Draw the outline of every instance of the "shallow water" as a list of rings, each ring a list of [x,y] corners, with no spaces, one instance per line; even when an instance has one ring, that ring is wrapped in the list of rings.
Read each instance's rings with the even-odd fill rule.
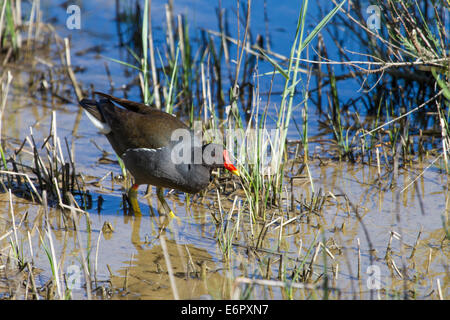
[[[262,247],[273,252],[279,251],[284,254],[286,274],[290,275],[294,267],[307,253],[315,238],[326,243],[334,258],[327,256],[327,268],[339,266],[337,279],[331,278],[332,287],[341,289],[340,298],[364,298],[377,297],[376,291],[369,292],[367,285],[367,268],[371,265],[379,266],[382,286],[388,292],[381,298],[402,294],[405,283],[398,274],[393,274],[387,266],[385,258],[391,230],[401,235],[401,240],[394,238],[392,242],[392,257],[410,289],[415,289],[418,298],[423,298],[429,294],[436,299],[436,279],[440,279],[443,294],[448,297],[448,265],[449,251],[444,240],[445,234],[442,228],[447,192],[443,187],[442,175],[428,171],[418,182],[418,188],[407,189],[396,201],[396,192],[379,190],[373,182],[377,177],[376,168],[328,163],[326,167],[310,166],[315,190],[321,188],[324,193],[333,192],[337,200],[329,197],[321,215],[311,214],[307,217],[297,212],[299,218],[283,227],[283,235],[278,242],[279,229],[270,228]],[[110,280],[115,291],[114,298],[135,299],[172,299],[172,291],[169,281],[166,264],[159,240],[159,219],[146,213],[142,217],[124,216],[121,210],[121,188],[115,185],[114,192],[105,194],[97,188],[90,188],[94,198],[93,208],[97,207],[95,196],[102,194],[104,201],[100,214],[90,209],[90,233],[86,228],[86,218],[80,218],[80,235],[85,249],[90,248],[91,269],[97,264],[96,277],[99,282]],[[219,241],[219,230],[211,216],[211,212],[218,214],[218,209],[208,209],[199,203],[186,208],[182,196],[169,196],[169,203],[181,221],[173,220],[164,234],[167,239],[167,246],[180,298],[186,299],[209,295],[215,298],[228,298],[233,295],[231,276],[261,277],[266,272],[261,263],[271,257],[274,262],[277,255],[259,251],[260,262],[247,248],[252,226],[257,235],[258,225],[251,226],[248,219],[242,218],[238,234],[233,239],[231,261],[225,264]],[[14,208],[16,225],[27,211],[28,216],[18,232],[25,252],[29,252],[26,230],[31,232],[35,264],[44,270],[37,280],[45,283],[51,276],[46,255],[39,241],[38,233],[32,229],[39,207],[29,204],[16,204],[25,201],[18,199]],[[58,209],[50,213],[56,256],[64,262],[64,270],[70,274],[75,270],[81,273],[82,268],[73,230],[65,231]],[[259,298],[281,299],[285,294],[277,288],[263,289],[258,288],[251,297]],[[311,190],[309,182],[299,183],[295,182],[294,198],[308,197]],[[346,194],[353,206],[357,207],[361,218],[361,223],[352,211],[348,211],[342,194]],[[361,258],[361,278],[357,279],[358,259],[357,238],[360,242]],[[322,272],[324,257],[320,253],[314,267],[316,272]],[[420,230],[422,233],[413,258],[408,259]],[[270,266],[275,279],[279,272],[279,264],[275,262]],[[111,223],[114,232],[101,231],[105,222]],[[10,224],[6,223],[2,225],[1,235],[9,230]],[[2,211],[3,221],[9,221],[8,211]],[[231,203],[223,203],[224,211],[227,215]],[[304,298],[304,292],[297,292],[293,298]],[[141,198],[141,207],[146,211],[146,200]],[[73,294],[83,296],[83,289]],[[236,211],[230,223],[236,222]],[[409,179],[414,176],[408,175],[402,179]],[[152,206],[158,208],[154,199]],[[422,200],[423,210],[418,202]]]
[[[221,230],[210,214],[219,215],[216,190],[212,190],[202,199],[194,198],[188,206],[184,195],[175,193],[168,196],[169,204],[180,219],[172,221],[164,233],[179,295],[181,299],[197,298],[206,294],[216,299],[233,297],[237,291],[233,283],[235,277],[264,278],[270,269],[272,279],[289,278],[304,259],[309,264],[318,242],[323,241],[333,256],[319,252],[314,264],[315,278],[327,269],[331,287],[341,290],[332,294],[331,298],[402,298],[405,287],[416,292],[416,298],[437,298],[437,282],[438,278],[444,298],[449,298],[448,258],[449,251],[443,225],[448,220],[449,200],[447,176],[432,167],[419,177],[425,166],[400,170],[398,180],[393,181],[390,173],[378,182],[378,167],[357,165],[315,159],[310,164],[311,179],[304,173],[294,182],[292,191],[286,178],[287,199],[284,208],[289,207],[292,193],[295,200],[310,199],[314,190],[328,197],[320,213],[306,213],[297,201],[294,210],[288,212],[289,218],[299,217],[283,227],[280,239],[278,221],[270,227],[263,242],[264,251],[248,248],[261,229],[261,225],[251,221],[244,211],[238,226],[236,210],[231,213],[230,226],[239,228],[233,239],[231,259],[224,259]],[[58,135],[74,144],[74,154],[78,172],[90,183],[106,176],[99,186],[87,184],[93,200],[89,213],[90,231],[85,216],[79,219],[79,235],[98,285],[103,284],[112,290],[113,299],[173,299],[173,290],[170,284],[167,265],[159,239],[159,215],[153,216],[149,204],[159,213],[159,206],[154,195],[144,198],[144,187],[140,188],[139,198],[143,212],[142,218],[123,214],[122,194],[126,188],[119,182],[113,181],[109,173],[119,176],[121,172],[108,141],[91,124],[76,104],[49,101],[24,95],[28,73],[13,70],[14,82],[3,123],[3,136],[9,138],[11,150],[19,146],[12,139],[24,140],[32,126],[36,140],[44,139],[50,131],[51,110],[56,110]],[[114,20],[114,8],[110,1],[84,2],[82,31],[70,31],[64,28],[65,7],[45,7],[45,13],[59,21],[56,25],[61,36],[70,36],[73,53],[72,63],[87,69],[77,77],[87,87],[92,83],[97,91],[108,91],[109,85],[104,66],[106,60],[117,88],[130,80],[129,68],[107,61],[105,57],[123,59],[124,51],[118,48]],[[35,278],[41,286],[51,278],[51,271],[40,235],[48,245],[48,240],[42,233],[45,226],[41,207],[21,198],[13,198],[16,226],[27,215],[17,232],[25,256],[31,256],[36,266],[43,270]],[[85,298],[83,271],[75,231],[65,229],[59,209],[52,209],[49,213],[56,256],[63,270],[81,285],[73,291],[74,298]],[[285,54],[297,16],[297,11],[286,17],[291,10],[276,2],[267,1],[274,32],[272,50]],[[175,1],[175,12],[186,13],[193,29],[200,26],[216,30],[216,18],[211,16],[216,4],[209,1]],[[276,287],[255,286],[251,298],[276,299],[286,298],[286,292]],[[0,237],[11,229],[8,194],[1,194]],[[370,290],[366,282],[371,279],[367,271],[369,266],[379,267],[382,291]],[[385,257],[392,230],[402,236],[391,240],[392,258],[401,273],[388,268]],[[321,298],[323,292],[294,289],[293,298]],[[163,2],[153,1],[154,24],[163,24]],[[233,199],[222,199],[223,219],[227,220],[233,203]],[[256,11],[253,19],[255,31],[263,32],[262,12]],[[102,152],[92,144],[92,140],[102,149],[107,151],[113,163],[99,163]],[[81,55],[75,54],[95,45],[101,46],[100,54],[92,52]],[[413,257],[409,259],[419,231],[421,235]],[[139,99],[138,88],[134,86],[129,97]],[[112,225],[114,232],[101,231],[106,222]],[[0,249],[7,248],[9,236],[0,241]],[[348,86],[345,94],[354,95],[358,89]],[[299,139],[294,126],[289,133],[290,138]],[[309,132],[315,136],[319,129],[313,124]],[[103,198],[101,209],[97,210],[99,195]],[[358,238],[360,243],[361,259],[358,264]],[[300,163],[292,165],[292,172],[296,172]],[[416,177],[417,182],[401,192]],[[280,253],[284,259],[280,272]],[[314,121],[315,113],[312,109],[310,119]],[[28,230],[31,238],[31,250],[28,241]],[[301,122],[301,112],[295,118]],[[358,280],[358,265],[362,273]],[[398,185],[390,189],[392,181]]]

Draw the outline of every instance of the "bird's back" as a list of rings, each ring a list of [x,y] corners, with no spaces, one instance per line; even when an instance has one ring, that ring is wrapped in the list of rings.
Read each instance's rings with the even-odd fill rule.
[[[134,177],[136,184],[149,184],[161,187],[171,188],[190,193],[195,193],[205,188],[209,183],[212,166],[202,164],[203,150],[201,142],[185,124],[174,116],[149,106],[139,103],[117,98],[103,93],[95,93],[104,97],[98,101],[85,99],[79,102],[86,111],[90,119],[99,130],[105,134],[116,153],[123,159],[126,167]],[[200,163],[193,161],[200,156]],[[117,103],[124,108],[116,106],[113,102]],[[183,158],[186,154],[188,158]]]
[[[139,148],[157,149],[166,146],[171,142],[173,133],[178,129],[184,130],[190,134],[190,130],[184,123],[174,116],[152,107],[139,103],[117,98],[103,93],[97,93],[105,98],[98,101],[83,99],[80,103],[90,115],[91,121],[96,119],[99,123],[94,123],[107,137],[116,153],[120,156],[128,149]],[[113,102],[115,102],[125,108],[117,107]],[[103,127],[98,126],[103,125]]]

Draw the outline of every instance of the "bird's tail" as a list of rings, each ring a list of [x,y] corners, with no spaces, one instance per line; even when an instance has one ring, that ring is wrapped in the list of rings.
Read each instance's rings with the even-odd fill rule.
[[[82,99],[79,103],[84,109],[86,114],[90,120],[99,131],[104,134],[107,134],[111,132],[111,128],[110,127],[102,115],[100,103],[94,100],[86,99]]]

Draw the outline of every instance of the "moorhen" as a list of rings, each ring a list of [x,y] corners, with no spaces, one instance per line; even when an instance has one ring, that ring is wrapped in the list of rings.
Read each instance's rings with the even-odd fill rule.
[[[138,187],[142,184],[149,184],[157,187],[157,196],[171,218],[175,216],[163,196],[162,188],[170,188],[189,193],[196,193],[207,187],[210,182],[211,170],[215,168],[224,168],[239,176],[238,171],[230,161],[227,150],[217,144],[210,144],[202,145],[198,137],[180,120],[174,116],[152,107],[139,103],[114,97],[110,95],[98,92],[93,92],[103,97],[100,101],[85,99],[79,101],[91,121],[100,132],[105,134],[114,150],[123,161],[125,166],[134,178],[134,183],[128,192],[128,197],[132,208],[135,214],[141,214],[137,198]]]

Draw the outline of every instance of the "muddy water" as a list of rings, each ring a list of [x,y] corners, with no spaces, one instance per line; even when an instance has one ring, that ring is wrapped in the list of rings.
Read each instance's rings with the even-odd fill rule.
[[[335,195],[337,199],[329,198],[329,204],[325,206],[323,218],[316,222],[329,231],[325,237],[332,244],[341,244],[352,262],[349,268],[339,256],[333,263],[340,263],[344,275],[340,280],[357,278],[358,258],[358,238],[360,243],[361,257],[361,278],[358,282],[358,297],[368,297],[367,281],[372,279],[367,272],[370,265],[379,267],[383,288],[402,291],[398,286],[401,282],[411,290],[416,289],[424,295],[436,292],[436,280],[439,279],[444,294],[448,296],[448,264],[449,250],[443,226],[448,219],[448,201],[447,178],[433,169],[426,170],[424,175],[417,179],[417,176],[425,169],[421,167],[401,173],[397,181],[393,180],[391,176],[378,180],[378,168],[374,167],[329,162],[313,171],[312,175],[315,179],[314,187],[316,191],[320,188]],[[387,266],[385,257],[390,240],[392,251],[391,256],[402,275],[397,273]],[[420,231],[420,240],[412,257],[413,247]],[[340,195],[346,195],[352,208],[348,210],[346,202]],[[418,181],[402,192],[403,189],[414,179]],[[396,232],[399,236],[391,239],[391,232]],[[390,184],[397,182],[397,187],[391,189]],[[405,283],[399,279],[408,279]],[[360,218],[354,213],[356,209]],[[300,187],[297,192],[302,193]],[[430,271],[434,265],[434,272]],[[401,271],[403,267],[406,271]]]
[[[270,278],[276,280],[285,276],[289,277],[305,256],[308,265],[313,254],[306,255],[310,249],[314,252],[317,242],[324,242],[331,255],[324,255],[321,250],[312,267],[318,277],[326,267],[331,287],[340,289],[330,298],[404,298],[405,286],[410,297],[414,291],[417,298],[438,298],[437,282],[438,278],[443,295],[448,298],[448,265],[449,251],[442,225],[448,211],[446,205],[448,197],[445,176],[428,169],[415,185],[398,194],[402,187],[392,190],[375,182],[378,177],[377,168],[328,162],[325,166],[312,161],[310,169],[315,192],[320,189],[328,196],[321,213],[300,213],[300,205],[288,215],[297,219],[284,226],[281,239],[277,222],[267,232],[262,248],[271,252],[247,250],[253,231],[256,237],[260,228],[242,214],[238,232],[233,239],[232,253],[229,260],[225,259],[220,242],[220,227],[215,225],[210,213],[220,214],[212,202],[192,202],[188,208],[183,195],[170,195],[167,199],[180,219],[171,222],[164,235],[179,297],[185,299],[206,296],[216,299],[233,297],[233,279],[241,276],[261,278],[267,276],[267,261],[271,257]],[[100,187],[89,187],[93,200],[93,207],[90,211],[88,230],[86,217],[79,217],[80,235],[98,285],[110,288],[114,299],[172,299],[174,293],[170,284],[167,265],[158,237],[160,233],[158,215],[151,216],[149,204],[157,213],[158,205],[155,197],[143,198],[143,189],[140,193],[140,200],[144,213],[142,217],[124,215],[121,209],[122,186],[106,178]],[[51,269],[38,233],[44,233],[42,208],[19,198],[13,198],[16,225],[24,219],[17,232],[26,257],[31,257],[27,235],[30,231],[34,264],[42,270],[35,280],[42,285],[51,278]],[[67,276],[83,275],[81,261],[75,232],[64,228],[59,210],[53,209],[49,214],[57,259]],[[274,299],[287,298],[286,292],[276,287],[256,286],[250,297]],[[294,181],[294,200],[309,199],[312,191],[309,177],[303,177]],[[0,235],[12,228],[7,196],[2,195]],[[369,266],[378,268],[381,290],[370,290],[368,283],[371,279]],[[321,298],[323,290],[318,290],[312,297],[310,292],[296,289],[292,298]],[[401,174],[397,183],[403,187],[420,172],[419,168],[407,174]],[[391,257],[400,273],[385,258],[391,240]],[[98,169],[99,176],[114,168],[114,163]],[[82,288],[73,290],[75,298],[83,298],[86,294]],[[225,216],[233,203],[222,200]],[[99,194],[104,200],[99,214],[96,208]],[[280,272],[279,256],[276,252],[283,253],[284,263]],[[229,223],[235,226],[237,215],[235,210]],[[420,231],[420,239],[412,257],[413,247]],[[0,243],[2,248],[7,247],[7,238]],[[360,245],[360,263],[358,263],[358,238]],[[399,235],[390,240],[392,230]],[[111,226],[113,231],[104,227],[106,222]],[[88,169],[80,166],[80,173]],[[48,245],[48,238],[44,237],[44,243]],[[356,208],[360,218],[354,213]]]
[[[195,198],[188,205],[184,194],[168,195],[169,203],[181,221],[174,220],[165,231],[167,249],[179,297],[183,299],[205,296],[217,299],[235,297],[237,286],[233,286],[235,277],[264,278],[275,280],[291,279],[294,270],[304,262],[309,265],[318,243],[323,241],[330,254],[319,251],[313,264],[313,281],[317,279],[326,269],[330,287],[340,289],[332,293],[331,298],[403,298],[405,292],[418,298],[438,299],[438,279],[444,299],[449,297],[448,257],[449,251],[443,227],[448,220],[449,200],[447,178],[432,166],[408,188],[401,192],[426,166],[400,171],[397,181],[388,174],[379,180],[377,167],[337,163],[323,159],[310,162],[311,179],[304,174],[291,185],[287,180],[283,222],[297,216],[280,230],[278,221],[269,227],[260,250],[248,249],[261,230],[261,225],[250,220],[244,209],[238,222],[236,210],[231,213],[229,225],[238,228],[232,239],[231,253],[224,254],[222,227],[217,225],[211,215],[220,216],[214,189],[209,193],[206,200]],[[25,92],[31,77],[23,66],[13,71],[14,80],[3,121],[3,137],[7,137],[7,152],[16,149],[32,127],[37,142],[46,137],[50,130],[52,110],[56,110],[58,135],[73,143],[77,172],[84,176],[93,201],[89,217],[80,216],[78,237],[82,240],[84,253],[79,250],[75,229],[64,227],[60,210],[53,208],[49,213],[52,239],[60,269],[80,286],[73,289],[74,298],[86,298],[81,255],[89,257],[90,269],[97,286],[104,286],[110,290],[114,299],[173,299],[174,291],[170,284],[166,258],[159,239],[159,206],[153,194],[144,199],[144,186],[140,190],[140,200],[144,215],[140,217],[123,215],[122,195],[126,187],[109,175],[119,176],[121,172],[107,139],[98,133],[75,103],[61,103],[60,99],[44,98],[35,93]],[[92,83],[96,90],[108,91],[109,86],[104,67],[105,56],[121,59],[120,52],[110,40],[115,40],[112,8],[100,1],[103,10],[89,9],[86,13],[92,17],[95,12],[103,12],[95,19],[111,26],[99,33],[97,24],[89,25],[79,33],[70,32],[74,53],[101,43],[103,57],[94,52],[74,57],[73,63],[87,68],[80,80],[87,88]],[[37,285],[44,285],[52,276],[45,246],[49,245],[42,208],[25,199],[12,196],[18,241],[26,260],[31,261],[41,270],[35,274]],[[0,238],[12,229],[8,194],[2,194],[0,200]],[[290,298],[285,291],[276,286],[256,286],[249,297],[273,299]],[[327,197],[321,212],[308,212],[299,202],[307,201],[320,190]],[[108,63],[117,88],[130,80],[125,67]],[[292,298],[322,298],[323,290],[294,289]],[[370,290],[368,283],[374,279],[369,267],[379,275],[381,290]],[[8,254],[10,239],[9,235],[0,241],[2,259]],[[224,220],[229,216],[232,200],[222,199]],[[287,212],[293,193],[294,210]],[[50,61],[55,58],[44,52],[41,57]],[[135,86],[130,96],[140,97]],[[413,254],[413,247],[420,231],[420,238]],[[298,139],[297,132],[294,128],[289,134]],[[317,282],[310,285],[322,285],[323,276]],[[110,162],[98,161],[102,157],[109,158]],[[90,184],[106,177],[99,185]],[[57,31],[70,33],[60,26]],[[111,224],[113,232],[103,227]],[[104,200],[99,209],[99,196]],[[203,15],[197,17],[202,24]],[[23,162],[32,160],[24,156]],[[381,168],[382,176],[387,172]]]

